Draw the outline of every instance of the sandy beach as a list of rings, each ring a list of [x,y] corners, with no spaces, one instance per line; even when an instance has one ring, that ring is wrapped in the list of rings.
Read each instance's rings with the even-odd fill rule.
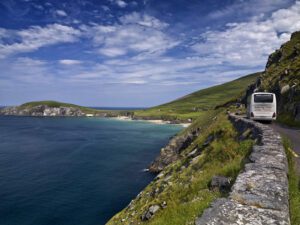
[[[139,121],[144,121],[157,124],[172,124],[171,121],[157,120],[136,120]],[[120,120],[125,120],[127,121],[132,120],[132,121],[134,120],[130,117],[124,116],[119,116],[114,118]],[[180,123],[175,125],[180,125],[186,128],[187,127],[191,125],[191,123]]]

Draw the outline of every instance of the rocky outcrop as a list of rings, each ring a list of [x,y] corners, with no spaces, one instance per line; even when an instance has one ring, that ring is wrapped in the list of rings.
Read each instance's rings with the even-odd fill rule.
[[[153,205],[151,206],[150,206],[148,210],[141,216],[141,220],[144,221],[150,220],[154,215],[160,208],[160,206],[158,205]]]
[[[257,141],[257,145],[254,146],[243,171],[238,176],[228,198],[221,198],[212,203],[210,208],[206,209],[201,217],[196,220],[196,225],[217,225],[262,224],[266,225],[271,224],[290,225],[289,214],[288,189],[288,182],[287,173],[288,169],[287,160],[280,136],[269,127],[254,121],[232,115],[229,115],[230,119],[238,131],[242,133],[248,129],[252,129],[252,135]]]
[[[85,116],[85,112],[84,114],[79,108],[71,107],[50,107],[46,105],[39,105],[37,106],[25,108],[19,107],[7,107],[1,110],[0,111],[0,115],[6,115],[25,116]]]
[[[162,171],[166,166],[174,162],[179,159],[181,151],[188,147],[198,136],[200,134],[200,130],[196,128],[196,130],[189,131],[187,134],[179,135],[171,139],[166,147],[161,149],[160,155],[152,162],[149,168],[149,171],[154,173],[158,173]]]

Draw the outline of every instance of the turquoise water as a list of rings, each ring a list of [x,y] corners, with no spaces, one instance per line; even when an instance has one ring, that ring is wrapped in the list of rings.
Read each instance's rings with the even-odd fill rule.
[[[0,117],[0,225],[7,225],[90,225],[104,224],[110,217],[123,208],[153,179],[153,175],[141,171],[155,158],[163,146],[167,143],[169,138],[183,128],[179,126],[171,125],[158,125],[145,122],[121,121],[111,119],[91,118],[44,118],[22,117]]]

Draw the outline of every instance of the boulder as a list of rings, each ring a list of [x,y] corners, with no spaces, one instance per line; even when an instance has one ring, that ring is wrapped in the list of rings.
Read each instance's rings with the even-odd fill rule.
[[[210,190],[216,191],[217,190],[221,192],[228,192],[230,190],[231,184],[231,178],[230,178],[223,176],[214,176],[211,181],[209,185]]]
[[[151,219],[154,215],[160,208],[160,206],[158,205],[153,205],[151,206],[150,206],[148,210],[141,216],[142,221],[146,221]]]
[[[290,89],[290,87],[287,83],[287,85],[283,86],[281,89],[280,93],[283,94],[287,93]]]

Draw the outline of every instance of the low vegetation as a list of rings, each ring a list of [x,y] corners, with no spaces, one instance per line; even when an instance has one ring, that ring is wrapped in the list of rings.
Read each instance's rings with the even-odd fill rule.
[[[283,112],[278,116],[277,121],[278,122],[282,124],[286,125],[290,127],[300,128],[300,121],[296,121],[291,113],[287,113]]]
[[[289,180],[289,195],[290,211],[291,225],[299,225],[300,223],[300,213],[299,215],[300,209],[300,178],[296,171],[296,168],[294,156],[292,152],[292,147],[288,139],[284,137],[284,143],[283,143],[285,148],[288,160],[289,166],[289,170],[288,174]]]

